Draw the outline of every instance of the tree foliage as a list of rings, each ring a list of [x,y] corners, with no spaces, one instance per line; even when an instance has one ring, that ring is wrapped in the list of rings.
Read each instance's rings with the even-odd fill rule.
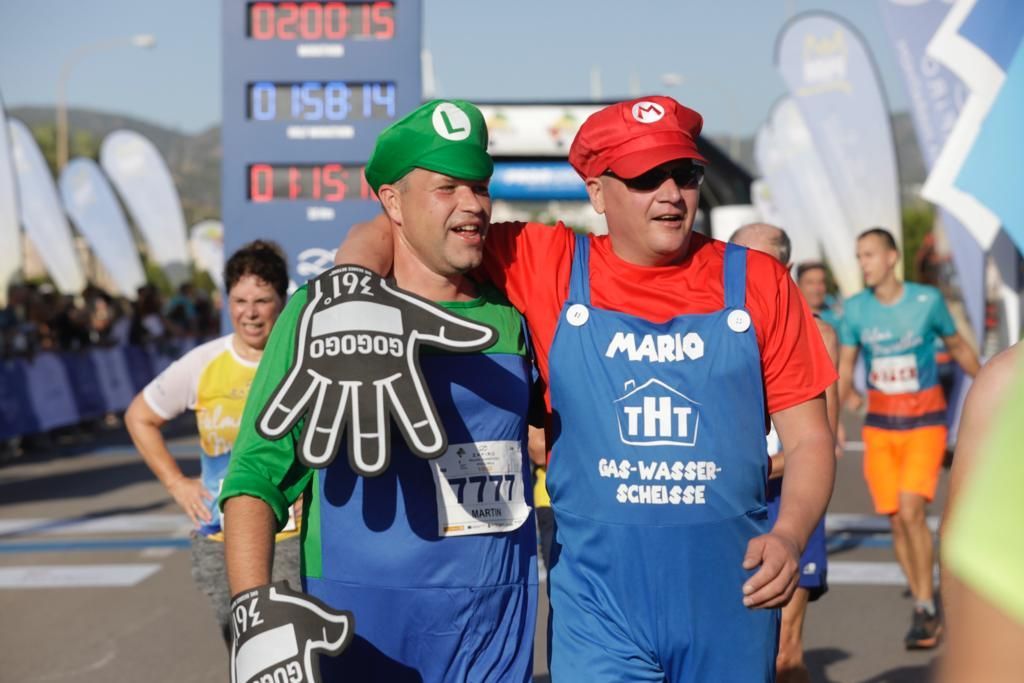
[[[69,160],[80,156],[98,161],[101,141],[97,135],[88,129],[70,129],[69,134],[68,144]],[[33,136],[41,151],[55,179],[59,176],[56,166],[56,131],[55,124],[35,124],[30,128]]]
[[[919,202],[904,207],[902,213],[903,259],[905,278],[912,281],[920,281],[922,274],[918,272],[916,257],[927,236],[932,232],[935,216],[934,206],[923,202]]]

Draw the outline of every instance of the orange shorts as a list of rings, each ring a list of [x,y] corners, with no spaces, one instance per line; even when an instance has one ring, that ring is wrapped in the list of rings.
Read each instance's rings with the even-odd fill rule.
[[[862,431],[865,448],[864,457],[864,474],[876,511],[881,514],[893,514],[899,510],[899,496],[902,491],[920,495],[930,502],[934,498],[947,444],[947,428],[943,426],[930,426],[907,430],[891,430],[865,426]]]

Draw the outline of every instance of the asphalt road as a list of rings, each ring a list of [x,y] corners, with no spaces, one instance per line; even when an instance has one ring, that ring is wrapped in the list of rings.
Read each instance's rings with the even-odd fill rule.
[[[0,683],[64,682],[87,683],[136,682],[161,683],[220,682],[227,678],[227,658],[206,599],[195,590],[189,573],[188,522],[149,473],[120,430],[92,439],[47,447],[0,465],[0,664]],[[840,463],[838,482],[829,513],[831,591],[809,609],[805,634],[807,657],[814,681],[837,683],[900,683],[927,680],[939,652],[905,652],[901,641],[909,623],[911,604],[894,559],[884,521],[873,516],[860,471],[861,454],[854,442]],[[197,471],[196,442],[184,421],[170,444],[189,472]],[[546,607],[542,605],[536,652],[536,681],[547,681],[543,637]]]

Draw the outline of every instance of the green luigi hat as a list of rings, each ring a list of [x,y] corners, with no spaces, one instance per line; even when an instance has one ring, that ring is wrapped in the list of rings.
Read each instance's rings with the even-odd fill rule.
[[[365,178],[376,193],[381,185],[395,182],[415,168],[422,168],[464,180],[485,180],[493,174],[493,161],[487,152],[488,134],[485,120],[477,107],[465,100],[435,100],[422,105],[406,116],[384,129],[378,137],[372,154],[365,168]]]

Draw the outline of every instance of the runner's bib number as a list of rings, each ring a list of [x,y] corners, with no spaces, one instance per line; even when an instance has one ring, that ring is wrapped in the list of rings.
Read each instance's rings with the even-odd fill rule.
[[[519,441],[488,441],[475,443],[450,445],[444,454],[430,461],[437,493],[438,529],[439,536],[460,536],[512,531],[520,527],[529,517],[530,509],[525,500],[525,483],[523,479],[523,455]]]
[[[870,378],[870,382],[873,387],[886,394],[895,394],[915,392],[920,391],[920,384],[915,354],[907,354],[896,356],[880,357],[872,359]]]

